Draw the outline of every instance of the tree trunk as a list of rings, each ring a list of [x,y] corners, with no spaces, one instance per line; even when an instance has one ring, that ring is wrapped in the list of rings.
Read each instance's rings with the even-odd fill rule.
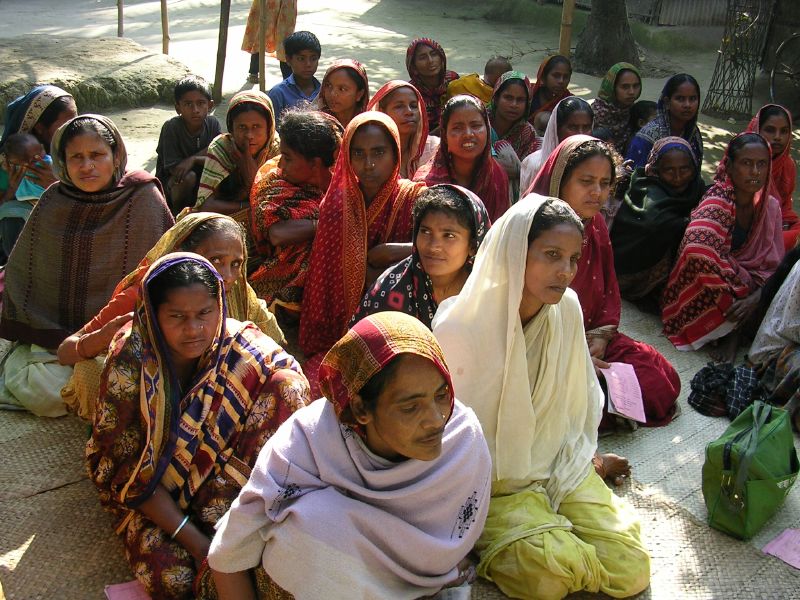
[[[604,75],[611,66],[618,62],[627,62],[639,67],[640,63],[628,20],[625,0],[592,0],[591,11],[584,29],[578,38],[574,59],[575,66],[578,71],[599,76]]]

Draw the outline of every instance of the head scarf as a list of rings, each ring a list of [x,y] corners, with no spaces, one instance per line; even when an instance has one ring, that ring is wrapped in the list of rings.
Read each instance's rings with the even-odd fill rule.
[[[376,313],[358,321],[326,354],[319,368],[319,383],[324,396],[332,403],[341,422],[350,426],[363,437],[365,433],[355,419],[350,409],[350,403],[354,395],[359,394],[364,385],[396,357],[406,353],[418,355],[429,360],[436,366],[448,385],[452,413],[454,397],[452,381],[441,348],[430,330],[414,317],[399,312],[390,311]]]
[[[551,55],[542,61],[537,72],[537,79],[531,90],[530,96],[532,105],[537,100],[539,91],[545,86],[545,76],[544,74],[548,64],[555,58],[566,59],[571,68],[571,64],[568,58],[561,55]],[[563,99],[574,94],[566,90],[564,92],[545,103],[534,108],[531,105],[530,118],[529,120],[532,125],[536,115],[540,112],[547,111],[554,111],[557,104]]]
[[[428,123],[431,130],[436,130],[439,126],[443,105],[446,99],[447,85],[460,77],[457,72],[447,70],[446,55],[442,46],[437,42],[429,38],[417,38],[411,42],[407,49],[406,56],[406,67],[410,77],[410,82],[414,84],[423,97],[428,118]],[[421,45],[428,45],[441,56],[441,75],[439,83],[433,88],[428,88],[423,82],[415,66],[414,61],[416,50]]]
[[[597,445],[597,429],[601,417],[603,398],[588,352],[579,302],[574,292],[568,289],[558,304],[544,306],[523,329],[519,314],[524,288],[529,232],[539,210],[547,198],[534,194],[525,197],[492,226],[478,254],[472,274],[458,296],[443,303],[434,320],[434,334],[440,342],[451,370],[457,397],[476,411],[491,451],[494,480],[515,480],[522,488],[534,481],[543,481],[554,509],[586,476]]]
[[[531,185],[527,193],[533,193],[555,197],[559,197],[563,175],[569,156],[581,145],[590,141],[598,141],[596,137],[580,134],[568,137],[560,143],[550,155]]]
[[[521,166],[520,181],[520,191],[528,190],[547,159],[549,158],[560,142],[558,136],[558,128],[563,124],[558,121],[558,111],[561,101],[559,101],[553,109],[539,149],[534,152],[525,158]]]
[[[127,165],[127,152],[121,134],[111,119],[101,115],[93,114],[82,114],[68,121],[57,130],[52,139],[51,148],[53,163],[53,170],[57,178],[63,183],[71,186],[75,186],[69,175],[65,161],[66,147],[62,147],[62,138],[69,125],[77,120],[91,119],[97,122],[111,134],[115,143],[113,154],[114,165],[113,184],[117,186],[125,173]]]
[[[531,89],[530,82],[525,74],[518,71],[508,71],[500,76],[495,86],[491,102],[487,108],[492,124],[492,141],[493,145],[500,141],[505,141],[509,143],[521,161],[538,148],[540,141],[536,134],[534,127],[527,121],[530,109]],[[509,81],[516,81],[524,87],[527,97],[525,110],[522,117],[512,125],[510,129],[501,138],[494,128],[494,122],[496,118],[498,95]]]
[[[448,103],[464,100],[481,114],[485,124],[487,135],[487,139],[483,154],[473,169],[472,183],[467,187],[482,200],[493,222],[500,217],[509,206],[508,177],[503,169],[492,157],[491,128],[487,109],[481,101],[470,95],[460,95],[450,99]],[[418,181],[423,181],[429,186],[444,183],[454,183],[455,179],[451,170],[451,161],[447,141],[447,131],[442,131],[440,146],[433,158],[419,169],[413,178]]]
[[[392,80],[383,85],[376,93],[369,102],[367,106],[367,110],[374,110],[383,112],[379,106],[382,101],[395,91],[406,86],[413,91],[417,98],[419,106],[420,118],[414,137],[411,143],[413,154],[408,161],[407,173],[409,177],[413,176],[419,166],[419,162],[425,150],[429,131],[428,118],[424,100],[418,89],[411,83],[400,80]]]
[[[280,154],[280,141],[276,131],[276,124],[272,102],[265,93],[255,90],[240,91],[231,98],[226,117],[226,125],[229,132],[218,136],[208,146],[204,167],[200,181],[195,209],[200,210],[206,199],[212,195],[219,186],[228,176],[237,171],[238,167],[234,157],[235,142],[231,133],[233,129],[233,112],[236,107],[247,103],[254,104],[264,109],[267,116],[268,135],[266,144],[255,159],[259,167],[269,159]]]
[[[73,97],[69,93],[58,87],[50,85],[35,86],[29,93],[15,99],[7,105],[4,119],[5,123],[4,130],[0,142],[0,168],[4,168],[5,159],[4,146],[9,136],[16,133],[32,133],[35,126],[48,106],[55,100],[62,97]]]
[[[329,77],[336,71],[345,68],[352,69],[363,82],[364,88],[362,98],[356,102],[354,116],[364,112],[367,108],[370,99],[369,94],[369,84],[366,69],[363,64],[358,61],[351,59],[338,59],[333,62],[326,72],[322,81],[320,92],[315,100],[313,104],[316,109],[333,116],[333,114],[325,98],[325,86]]]
[[[624,108],[617,105],[615,91],[618,76],[623,70],[635,73],[641,82],[641,73],[634,65],[624,62],[619,62],[611,67],[601,82],[599,93],[592,106],[595,113],[594,127],[605,127],[611,132],[612,143],[617,151],[621,154],[625,153],[631,136],[630,123],[630,106]]]
[[[438,305],[433,296],[433,285],[422,264],[416,244],[420,221],[414,222],[412,255],[385,271],[366,294],[359,310],[353,318],[353,323],[367,315],[386,310],[400,311],[415,317],[430,329]],[[476,234],[476,249],[479,248],[491,224],[488,214],[480,198],[467,189],[451,184],[440,184],[429,189],[440,187],[449,188],[457,192],[470,208],[472,219]],[[468,257],[465,267],[471,272],[474,257]]]
[[[369,111],[356,116],[347,127],[328,190],[321,203],[318,227],[313,244],[309,269],[304,290],[299,335],[299,344],[307,356],[327,351],[346,331],[348,322],[357,308],[363,294],[367,263],[367,251],[379,243],[411,241],[412,225],[411,210],[414,200],[424,186],[399,179],[399,159],[394,170],[367,208],[359,183],[350,161],[350,145],[356,132],[362,125],[377,124],[386,129],[393,143],[397,158],[401,152],[399,134],[394,121],[383,112]]]
[[[668,136],[657,141],[654,145],[649,155],[645,168],[645,173],[649,176],[657,176],[657,164],[661,157],[671,150],[678,150],[689,156],[691,160],[696,175],[700,166],[691,146],[687,141],[680,137],[674,136]]]
[[[220,471],[240,486],[245,483],[259,448],[249,457],[233,456],[233,448],[261,394],[274,393],[277,404],[259,426],[263,433],[260,443],[293,411],[308,402],[308,387],[296,362],[270,339],[260,334],[252,324],[226,320],[227,312],[221,279],[207,259],[193,253],[172,253],[156,261],[144,276],[140,297],[132,324],[120,330],[112,342],[103,375],[93,434],[86,450],[90,471],[104,504],[117,508],[135,508],[149,497],[158,483],[177,494],[177,503],[185,511],[194,495],[207,478]],[[199,359],[190,389],[182,391],[151,299],[150,282],[167,269],[186,262],[199,264],[213,274],[218,283],[216,302],[220,316],[212,343]]]
[[[766,108],[775,107],[782,109],[788,120],[790,132],[788,142],[781,155],[772,159],[772,188],[769,193],[776,197],[781,204],[784,216],[788,210],[792,212],[792,198],[796,182],[796,166],[791,154],[791,149],[793,126],[791,114],[785,107],[774,104],[767,104],[761,108],[748,125],[746,132],[760,133],[762,114]],[[785,217],[783,221],[790,221]],[[798,220],[795,214],[794,221]]]

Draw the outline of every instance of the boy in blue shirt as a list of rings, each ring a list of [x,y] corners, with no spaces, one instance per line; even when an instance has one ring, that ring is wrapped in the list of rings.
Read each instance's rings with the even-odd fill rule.
[[[321,46],[319,40],[313,33],[306,31],[299,31],[293,33],[282,42],[286,56],[286,61],[292,70],[292,74],[272,88],[268,93],[273,105],[276,121],[280,121],[282,112],[287,108],[294,106],[303,101],[310,102],[316,98],[320,90],[321,84],[314,76],[317,69],[321,53]]]

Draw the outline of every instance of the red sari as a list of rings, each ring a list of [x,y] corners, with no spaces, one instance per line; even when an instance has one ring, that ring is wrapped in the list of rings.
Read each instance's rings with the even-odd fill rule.
[[[482,157],[474,167],[471,183],[466,187],[482,200],[492,222],[500,218],[509,207],[509,184],[508,177],[505,171],[491,155],[491,128],[487,110],[483,103],[471,96],[463,96],[471,99],[474,103],[475,108],[481,112],[486,126],[487,140]],[[452,171],[452,165],[448,148],[446,131],[442,131],[441,142],[438,150],[431,160],[419,168],[414,177],[414,181],[423,181],[428,186],[439,184],[458,184]]]
[[[674,416],[681,384],[678,374],[669,362],[654,347],[617,332],[621,314],[621,299],[614,267],[613,254],[608,232],[602,213],[598,213],[588,221],[584,221],[585,229],[581,257],[578,263],[577,273],[570,287],[577,293],[582,308],[587,338],[600,337],[608,341],[603,361],[627,363],[633,367],[640,385],[647,422],[644,426],[662,426],[668,424]],[[583,143],[592,139],[588,136],[579,135],[566,138],[550,156],[535,180],[532,191],[541,195],[558,197],[565,165],[571,154]]]
[[[400,156],[399,134],[393,120],[383,113],[371,111],[356,116],[347,127],[329,188],[320,205],[318,228],[313,244],[303,297],[299,335],[299,345],[309,360],[304,366],[304,371],[312,384],[312,392],[316,387],[316,371],[323,356],[346,331],[350,319],[357,309],[364,293],[368,250],[380,244],[395,242],[412,242],[412,208],[415,200],[425,185],[398,178],[399,159],[393,173],[367,208],[356,176],[350,162],[350,144],[357,129],[366,123],[378,123],[389,131],[396,147],[396,156]]]
[[[783,232],[784,250],[787,251],[794,247],[800,234],[800,217],[794,212],[792,198],[796,183],[796,165],[790,153],[792,137],[793,125],[790,111],[780,105],[768,104],[761,108],[748,125],[746,132],[759,133],[761,126],[761,114],[765,109],[776,106],[784,111],[789,122],[790,136],[789,142],[779,157],[773,158],[771,171],[772,179],[770,190],[770,195],[776,198],[780,202],[783,225]]]

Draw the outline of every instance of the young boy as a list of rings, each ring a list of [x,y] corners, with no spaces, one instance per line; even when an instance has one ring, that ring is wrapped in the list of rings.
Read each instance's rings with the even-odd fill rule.
[[[284,110],[294,106],[303,101],[309,102],[315,99],[319,93],[321,84],[314,76],[317,69],[321,53],[321,46],[319,40],[313,33],[306,31],[299,31],[293,33],[283,41],[283,46],[286,57],[286,61],[292,70],[292,74],[272,88],[268,93],[273,105],[274,113],[279,123]]]
[[[493,56],[487,61],[482,79],[476,72],[468,75],[463,75],[458,79],[453,81],[448,85],[447,94],[448,99],[456,95],[463,94],[467,94],[472,95],[488,105],[492,98],[494,86],[501,75],[506,72],[512,70],[512,65],[508,58],[500,56]]]
[[[204,164],[206,151],[209,144],[222,131],[217,117],[208,114],[214,105],[211,96],[210,86],[203,80],[195,76],[187,76],[177,83],[174,91],[176,115],[163,124],[158,143],[156,175],[163,185],[167,199],[174,213],[178,214],[182,208],[194,204],[197,191]]]

